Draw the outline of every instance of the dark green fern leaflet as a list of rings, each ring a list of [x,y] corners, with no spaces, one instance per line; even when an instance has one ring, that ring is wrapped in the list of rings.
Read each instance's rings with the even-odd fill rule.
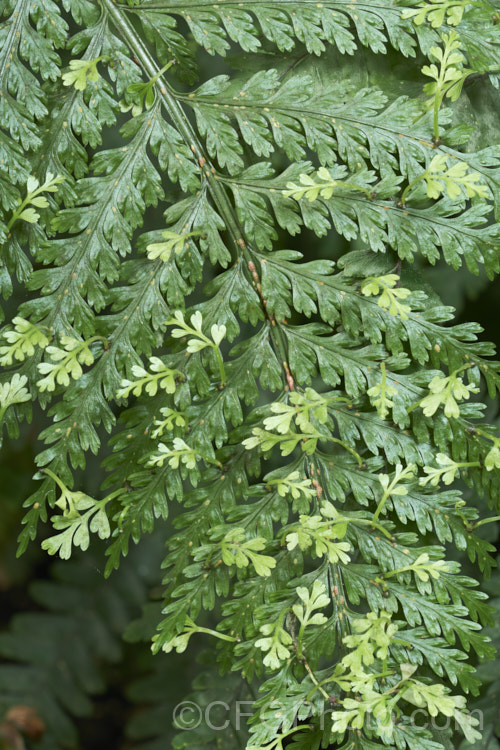
[[[9,296],[13,290],[8,274],[16,274],[20,281],[26,281],[31,265],[24,251],[18,243],[9,241],[12,226],[11,215],[22,196],[30,171],[30,166],[26,154],[29,150],[38,148],[41,144],[40,123],[48,112],[45,103],[45,98],[37,72],[43,80],[54,80],[60,76],[60,58],[55,50],[63,45],[66,36],[67,24],[61,17],[57,5],[51,0],[47,3],[37,2],[4,2],[0,10],[0,150],[0,241],[8,246],[3,250],[0,268],[0,289],[3,297]],[[22,244],[26,244],[27,238],[25,233]]]
[[[480,329],[474,323],[446,328],[438,324],[453,320],[452,312],[449,308],[428,305],[426,294],[414,289],[407,299],[409,308],[403,317],[391,314],[387,306],[379,306],[377,297],[365,296],[362,291],[362,281],[368,274],[381,275],[391,271],[391,261],[363,253],[352,253],[342,259],[343,272],[334,274],[334,264],[330,261],[293,262],[301,259],[300,253],[288,251],[276,251],[271,256],[261,256],[263,292],[266,298],[271,297],[273,288],[280,289],[280,295],[276,297],[276,304],[280,301],[282,306],[278,314],[287,317],[291,315],[291,308],[308,316],[317,312],[323,321],[333,326],[340,320],[347,333],[354,335],[362,328],[364,335],[374,344],[384,339],[387,347],[394,355],[402,351],[404,342],[410,344],[412,357],[422,364],[430,360],[435,367],[442,361],[452,370],[459,367],[464,358],[469,358],[482,370],[493,398],[498,382],[498,375],[492,362],[486,358],[495,353],[491,344],[476,341]]]
[[[342,53],[353,54],[359,43],[377,52],[385,52],[387,41],[406,56],[413,56],[415,52],[415,27],[401,19],[401,12],[397,5],[391,3],[379,4],[367,2],[354,8],[349,2],[326,2],[319,5],[315,2],[277,2],[259,1],[246,8],[237,2],[226,2],[219,7],[207,2],[184,2],[166,3],[152,0],[146,2],[123,4],[123,10],[134,12],[144,25],[145,32],[152,35],[152,28],[161,36],[163,49],[174,52],[174,44],[181,45],[178,34],[175,30],[175,17],[183,19],[188,25],[196,43],[211,54],[226,55],[230,47],[230,41],[235,41],[244,51],[257,52],[262,46],[262,37],[273,43],[281,51],[288,51],[301,42],[310,54],[321,55],[329,45],[335,45]]]
[[[390,102],[382,90],[375,88],[359,88],[356,79],[358,72],[353,63],[343,64],[341,81],[326,74],[322,67],[309,61],[301,63],[301,68],[307,67],[307,71],[300,74],[291,73],[284,78],[277,70],[261,71],[248,78],[220,76],[187,96],[177,95],[195,111],[201,129],[223,128],[226,138],[213,147],[240,152],[240,137],[260,156],[269,156],[274,150],[274,142],[285,151],[291,160],[304,159],[307,148],[315,152],[321,164],[334,165],[339,155],[353,172],[371,163],[383,175],[394,171],[408,177],[411,182],[438,153],[468,164],[471,169],[478,172],[491,188],[496,207],[498,198],[498,146],[494,145],[474,153],[458,151],[453,146],[467,141],[469,128],[449,127],[441,144],[433,143],[431,118],[418,100],[403,95]],[[332,68],[339,64],[338,56],[332,58]],[[239,130],[229,126],[231,120]]]
[[[65,399],[54,406],[55,424],[44,433],[46,443],[59,445],[56,453],[52,446],[39,455],[38,462],[40,466],[49,465],[59,476],[69,477],[68,456],[73,464],[85,465],[84,455],[89,448],[95,453],[99,450],[100,439],[96,429],[101,421],[109,432],[115,420],[108,402],[116,397],[122,375],[139,362],[139,354],[150,354],[156,342],[155,331],[161,326],[168,315],[169,307],[161,295],[167,285],[166,275],[171,276],[161,262],[150,264],[138,261],[129,261],[135,266],[132,274],[128,275],[129,284],[126,291],[117,287],[109,297],[111,304],[118,312],[97,318],[95,323],[102,336],[99,360],[85,378],[77,379],[68,389]],[[44,505],[46,486],[42,486],[32,498],[33,508],[26,531],[32,534]],[[71,271],[76,286],[83,284],[83,265],[80,272]],[[178,283],[183,293],[187,293],[189,287],[179,274]],[[147,331],[142,324],[147,319],[151,324]],[[134,360],[129,361],[130,357],[129,351],[135,351]],[[109,206],[109,192],[103,198]],[[96,222],[96,231],[100,232],[101,228]],[[65,298],[60,293],[56,299]],[[115,215],[111,206],[111,216]],[[174,295],[179,295],[178,288]]]
[[[19,551],[43,532],[42,550],[66,561],[77,547],[85,562],[96,539],[105,545],[110,596],[128,619],[139,615],[121,591],[124,559],[160,539],[164,559],[149,561],[156,598],[127,630],[127,639],[153,641],[153,655],[140,662],[150,674],[130,689],[131,700],[153,704],[151,711],[130,721],[126,740],[137,746],[219,747],[221,738],[210,721],[228,722],[224,743],[251,750],[355,749],[440,750],[481,741],[477,720],[467,712],[469,696],[482,700],[481,666],[494,656],[487,632],[493,612],[473,575],[492,571],[500,482],[500,443],[494,409],[500,386],[500,362],[474,322],[453,323],[454,311],[433,292],[434,267],[467,273],[493,278],[499,269],[500,142],[495,110],[500,41],[495,7],[460,0],[399,3],[263,0],[248,3],[65,0],[61,3],[8,1],[1,5],[0,97],[1,283],[10,314],[0,333],[0,424],[11,440],[30,419],[39,444]],[[100,683],[85,655],[104,656],[101,641],[78,631],[85,648],[66,654],[64,640],[74,616],[63,604],[58,616],[21,616],[0,642],[0,651],[16,663],[29,630],[38,631],[26,670],[12,663],[0,677],[2,707],[32,703],[49,726],[51,747],[68,746],[74,737],[67,715],[86,711]],[[172,695],[163,685],[173,651],[190,654],[197,643],[208,647],[209,676],[199,676],[188,700],[200,704],[202,718],[192,734],[148,720],[166,713]],[[69,666],[59,682],[37,654],[43,649]],[[443,731],[414,724],[415,709],[451,728]],[[50,678],[58,684],[43,704],[31,686]],[[70,575],[61,596],[89,606]],[[238,716],[238,704],[248,699],[252,716]],[[50,604],[53,589],[44,587],[40,599]]]
[[[59,84],[48,90],[48,100],[51,113],[52,127],[44,129],[42,136],[42,144],[32,161],[34,174],[41,179],[46,171],[64,175],[65,179],[59,190],[60,195],[69,206],[75,200],[74,183],[86,174],[88,169],[87,145],[94,149],[102,143],[102,127],[114,125],[118,108],[113,89],[109,82],[99,76],[97,80],[89,81],[83,90],[71,87],[61,91]],[[81,59],[90,61],[100,58],[111,61],[108,70],[116,86],[117,93],[123,93],[127,86],[138,80],[138,68],[124,53],[125,49],[118,38],[111,33],[105,16],[97,14],[94,23],[84,32],[77,35],[72,39],[71,48],[81,55]]]
[[[430,206],[404,205],[397,201],[401,177],[388,176],[376,183],[374,171],[362,171],[349,175],[345,168],[335,167],[334,180],[337,190],[327,199],[308,197],[304,181],[310,179],[318,191],[327,186],[321,177],[309,177],[312,171],[310,162],[303,162],[292,166],[276,178],[268,163],[256,164],[246,170],[236,179],[226,179],[232,189],[239,216],[249,235],[260,249],[272,248],[272,242],[277,236],[274,221],[292,234],[296,234],[302,225],[312,230],[319,236],[324,236],[332,226],[349,240],[358,237],[374,251],[379,252],[391,247],[404,259],[413,260],[418,250],[434,265],[442,252],[445,261],[457,269],[461,264],[463,255],[469,269],[477,274],[478,264],[484,263],[489,275],[493,275],[498,269],[499,238],[497,225],[484,227],[490,208],[488,204],[482,203],[463,210],[463,204],[458,204],[445,197]]]

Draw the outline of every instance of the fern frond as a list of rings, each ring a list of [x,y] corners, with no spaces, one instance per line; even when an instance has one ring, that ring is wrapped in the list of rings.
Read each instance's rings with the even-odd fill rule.
[[[99,557],[88,551],[86,558],[66,564],[56,563],[53,567],[53,580],[38,580],[33,582],[30,592],[31,598],[40,610],[15,615],[8,629],[0,634],[0,652],[5,660],[0,669],[0,711],[2,716],[14,706],[24,705],[35,709],[42,722],[44,736],[42,741],[47,747],[60,748],[75,746],[78,741],[77,722],[93,712],[93,700],[106,689],[105,670],[111,664],[117,664],[122,657],[121,634],[147,596],[146,582],[128,563],[118,574],[111,588],[107,585],[103,588],[98,566]],[[120,599],[120,608],[114,605]]]
[[[347,2],[327,2],[323,4],[290,2],[280,4],[271,2],[253,3],[251,7],[244,10],[236,3],[225,3],[223,11],[205,2],[195,4],[178,2],[173,5],[152,0],[132,5],[128,10],[139,18],[146,28],[159,28],[163,44],[169,48],[178,37],[174,30],[175,18],[180,18],[187,23],[197,44],[211,54],[225,55],[231,46],[228,40],[236,42],[244,51],[257,52],[261,46],[260,35],[274,44],[282,51],[287,51],[293,48],[297,42],[303,43],[309,53],[319,55],[326,50],[325,42],[337,46],[342,53],[353,54],[357,46],[355,35],[361,44],[370,48],[375,52],[385,52],[387,41],[406,56],[414,56],[415,41],[411,38],[415,32],[411,25],[403,20],[398,6],[390,3],[383,7],[367,3],[362,9],[353,9]]]
[[[443,750],[448,740],[412,724],[413,707],[456,720],[468,742],[478,739],[462,693],[478,694],[476,660],[489,660],[494,652],[483,629],[492,612],[472,576],[472,562],[488,574],[495,561],[483,527],[498,520],[483,516],[485,503],[497,509],[500,484],[500,436],[484,419],[483,393],[497,398],[500,364],[476,323],[451,324],[454,314],[413,271],[440,263],[493,277],[499,271],[499,148],[491,116],[478,107],[481,133],[467,91],[496,79],[499,36],[489,2],[395,4],[256,0],[250,4],[144,0],[66,0],[61,4],[9,0],[5,7],[0,58],[0,150],[2,291],[15,290],[11,317],[1,332],[0,420],[14,437],[22,420],[40,419],[37,487],[29,499],[19,549],[24,549],[50,514],[54,531],[41,548],[66,559],[97,536],[107,542],[106,576],[157,526],[166,545],[162,603],[150,607],[128,633],[153,639],[153,652],[184,651],[205,635],[223,676],[211,686],[197,682],[193,699],[204,705],[216,688],[244,696],[251,681],[255,713],[246,729],[228,740],[254,749],[341,747]],[[88,494],[78,488],[94,454],[108,476]],[[188,741],[215,748],[218,738],[205,721]],[[206,67],[206,54],[224,56],[224,72]],[[19,657],[19,637],[6,638],[5,650]],[[129,730],[141,742],[149,736],[138,720]],[[79,688],[71,712],[88,708]],[[64,646],[62,637],[50,652],[55,665]],[[77,616],[65,611],[59,634]],[[61,696],[41,711],[60,711]],[[244,63],[232,54],[233,45],[247,54]],[[36,680],[47,671],[35,658]]]

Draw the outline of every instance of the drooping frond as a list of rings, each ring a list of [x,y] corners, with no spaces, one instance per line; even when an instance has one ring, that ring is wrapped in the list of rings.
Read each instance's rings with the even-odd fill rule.
[[[500,145],[491,114],[477,113],[472,91],[494,91],[500,60],[496,10],[486,2],[361,3],[297,0],[210,3],[154,0],[7,1],[1,9],[0,94],[1,281],[3,297],[14,295],[0,338],[0,419],[13,438],[24,420],[42,419],[33,494],[27,498],[21,552],[49,520],[42,547],[65,560],[99,537],[107,546],[107,575],[120,566],[132,547],[160,524],[166,542],[161,613],[156,605],[131,629],[137,635],[154,621],[153,651],[182,652],[198,637],[219,641],[210,658],[223,674],[194,682],[194,702],[252,700],[254,717],[227,742],[257,750],[313,748],[444,750],[448,738],[412,722],[414,707],[453,720],[471,745],[479,736],[464,696],[480,691],[474,664],[494,653],[482,626],[492,623],[492,611],[473,577],[472,563],[488,575],[494,549],[480,529],[496,519],[500,481],[500,439],[495,425],[485,423],[482,396],[498,397],[500,364],[476,323],[459,323],[420,275],[435,264],[493,276],[499,271]],[[26,630],[46,631],[45,614],[16,619],[0,650],[15,661]],[[56,666],[68,624],[77,616],[66,609],[47,648]],[[69,713],[84,711],[98,678],[86,673]],[[47,665],[33,657],[26,676],[11,666],[20,683],[47,678]],[[206,721],[189,737],[197,746],[216,747],[218,739]],[[100,489],[83,474],[94,455],[104,472]],[[217,70],[206,67],[204,53],[225,57]],[[150,737],[139,720],[130,730],[139,741]],[[64,694],[38,709],[60,712]],[[147,678],[129,693],[136,700],[150,684]]]

